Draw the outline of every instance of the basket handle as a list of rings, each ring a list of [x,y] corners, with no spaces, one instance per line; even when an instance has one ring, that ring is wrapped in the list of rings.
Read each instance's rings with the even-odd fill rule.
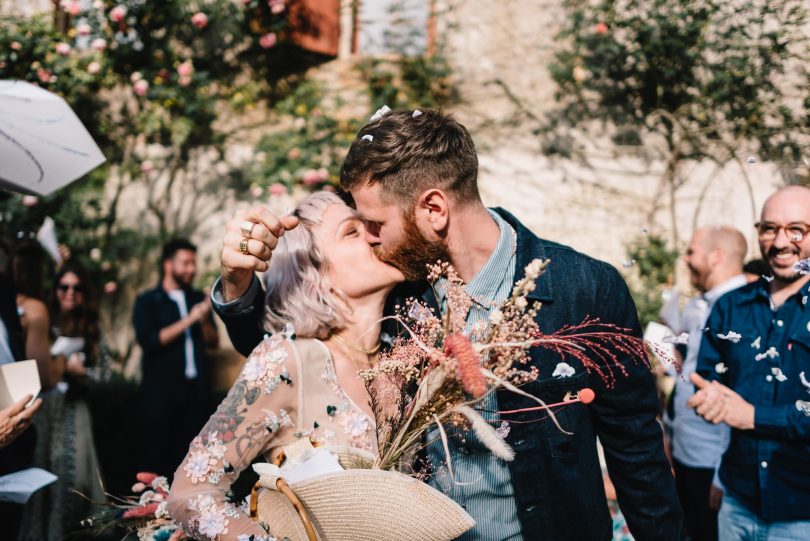
[[[276,489],[286,496],[298,514],[306,531],[307,535],[309,541],[318,541],[317,535],[306,510],[304,506],[283,478],[279,478],[276,482]],[[251,517],[254,521],[258,520],[258,489],[261,488],[260,482],[256,482],[251,491],[249,508]]]
[[[292,490],[284,478],[278,478],[276,482],[276,489],[286,496],[298,514],[306,531],[309,541],[318,541],[316,533],[305,507]],[[250,516],[254,521],[258,521],[258,490],[261,486],[258,480],[251,490],[249,506]],[[286,458],[285,454],[283,451],[272,461],[276,466],[280,466]],[[319,443],[310,440],[314,447],[318,447]]]

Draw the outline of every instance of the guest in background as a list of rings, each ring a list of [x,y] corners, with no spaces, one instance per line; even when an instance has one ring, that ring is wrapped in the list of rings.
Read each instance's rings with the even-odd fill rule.
[[[810,329],[809,316],[810,276],[806,268],[810,253],[810,188],[788,185],[774,193],[765,202],[757,228],[761,253],[768,263],[772,274],[730,292],[717,300],[709,317],[701,343],[696,372],[690,377],[698,390],[688,403],[705,421],[732,427],[730,443],[722,459],[720,475],[725,491],[718,519],[721,541],[767,541],[807,539],[810,530],[810,403],[808,399],[810,366]]]
[[[144,458],[144,469],[170,477],[185,456],[189,443],[201,429],[210,413],[211,389],[210,367],[204,348],[217,348],[218,334],[211,314],[209,296],[191,287],[196,273],[196,247],[186,239],[177,239],[164,244],[161,261],[161,281],[158,286],[141,294],[136,300],[133,317],[137,341],[142,349],[141,411],[148,441]]]
[[[683,510],[686,539],[694,541],[716,541],[718,536],[717,515],[723,492],[715,478],[720,459],[728,444],[729,430],[727,426],[706,424],[687,407],[687,401],[695,392],[689,376],[695,372],[704,327],[714,302],[724,294],[746,284],[746,279],[742,272],[743,262],[747,248],[744,236],[736,229],[729,227],[707,227],[696,230],[684,256],[692,284],[700,294],[689,300],[681,318],[683,329],[688,335],[686,351],[679,375],[675,380],[671,442],[671,449],[676,476],[676,485]]]

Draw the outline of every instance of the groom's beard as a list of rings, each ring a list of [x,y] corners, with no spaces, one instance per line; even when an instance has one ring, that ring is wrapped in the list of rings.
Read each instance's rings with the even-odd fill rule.
[[[415,281],[426,278],[428,272],[427,265],[435,264],[439,261],[450,263],[450,258],[446,240],[431,241],[424,237],[418,228],[412,215],[403,215],[404,229],[403,240],[396,246],[388,250],[383,250],[379,245],[374,248],[376,254],[379,259],[395,267],[401,271],[407,280]]]

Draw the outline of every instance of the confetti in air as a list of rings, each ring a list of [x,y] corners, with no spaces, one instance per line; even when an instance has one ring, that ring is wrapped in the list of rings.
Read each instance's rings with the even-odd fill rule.
[[[766,358],[770,358],[773,359],[780,355],[779,354],[774,347],[770,347],[768,350],[763,353],[755,355],[755,361],[760,361]]]
[[[730,330],[727,334],[717,333],[717,337],[721,339],[730,341],[734,343],[738,343],[742,337],[740,334]]]
[[[772,367],[771,371],[774,376],[778,381],[783,382],[788,379],[787,378],[783,373],[781,369],[777,367]]]
[[[631,260],[626,260],[621,263],[624,268],[629,268],[635,265],[636,261],[633,259],[629,259]]]
[[[798,261],[799,262],[795,263],[793,269],[798,273],[803,275],[810,274],[810,258],[809,258]]]
[[[751,343],[751,347],[756,349],[760,349],[761,345],[761,337],[759,336]]]
[[[715,364],[715,371],[719,374],[723,374],[727,372],[728,371],[728,367],[722,362]]]
[[[746,161],[749,164],[753,164],[757,163],[757,159],[753,156],[749,156]]]
[[[575,369],[565,362],[561,362],[556,365],[554,372],[552,373],[552,377],[564,378],[573,376],[575,373]]]

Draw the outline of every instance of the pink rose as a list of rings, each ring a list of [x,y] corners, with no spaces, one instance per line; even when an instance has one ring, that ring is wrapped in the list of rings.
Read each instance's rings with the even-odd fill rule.
[[[145,96],[149,88],[149,84],[145,79],[141,79],[136,81],[133,86],[133,90],[135,94],[141,97]]]
[[[286,194],[287,190],[286,186],[280,183],[275,183],[268,187],[268,191],[271,195],[276,196],[280,196]]]
[[[51,82],[51,73],[43,68],[38,68],[37,71],[37,75],[39,80],[43,83],[47,83]]]
[[[252,186],[250,190],[251,195],[256,198],[261,197],[263,194],[263,190],[261,186]]]
[[[143,77],[141,73],[137,71],[136,71],[131,74],[130,79],[132,83],[134,83],[142,79],[143,79]]]
[[[189,60],[188,60],[178,65],[177,70],[178,75],[182,77],[183,76],[190,76],[193,71],[193,63]]]
[[[23,206],[30,208],[35,207],[38,203],[38,197],[31,195],[27,195],[23,196],[22,201]]]
[[[71,46],[68,44],[64,42],[59,42],[55,47],[56,52],[61,55],[65,56],[69,55],[71,50]]]
[[[206,14],[202,12],[196,12],[191,18],[191,23],[200,30],[206,27],[208,23],[208,18]]]
[[[81,23],[75,27],[79,35],[83,36],[87,36],[88,35],[92,32],[92,28],[89,24],[85,23]]]
[[[19,50],[21,48],[21,44],[19,42],[15,41],[13,41],[10,45],[11,49],[15,50]]]
[[[104,292],[107,294],[114,294],[117,290],[118,287],[116,282],[114,281],[110,281],[104,284]]]
[[[606,34],[608,31],[608,27],[604,22],[600,22],[595,25],[594,29],[596,33],[602,35],[602,34]]]
[[[95,50],[100,52],[105,50],[107,46],[107,43],[105,39],[101,38],[95,38],[91,43],[91,47]]]
[[[297,160],[301,155],[301,150],[297,147],[295,147],[288,151],[287,156],[290,160]]]
[[[279,14],[285,10],[285,0],[268,0],[268,5],[271,9],[271,13],[275,14]]]
[[[306,185],[313,185],[321,183],[323,179],[319,172],[313,169],[310,169],[305,172],[302,178],[302,182]]]
[[[76,0],[72,0],[72,1],[61,3],[66,12],[67,13],[72,16],[77,16],[81,12],[81,8],[80,3]]]
[[[118,23],[122,22],[125,17],[127,13],[127,9],[125,6],[119,5],[111,10],[109,14],[110,19],[114,22]]]
[[[268,33],[261,36],[259,40],[259,45],[263,48],[268,49],[274,46],[277,41],[277,36],[273,33]]]
[[[92,75],[96,74],[101,70],[101,66],[98,62],[94,61],[87,65],[87,72]]]

